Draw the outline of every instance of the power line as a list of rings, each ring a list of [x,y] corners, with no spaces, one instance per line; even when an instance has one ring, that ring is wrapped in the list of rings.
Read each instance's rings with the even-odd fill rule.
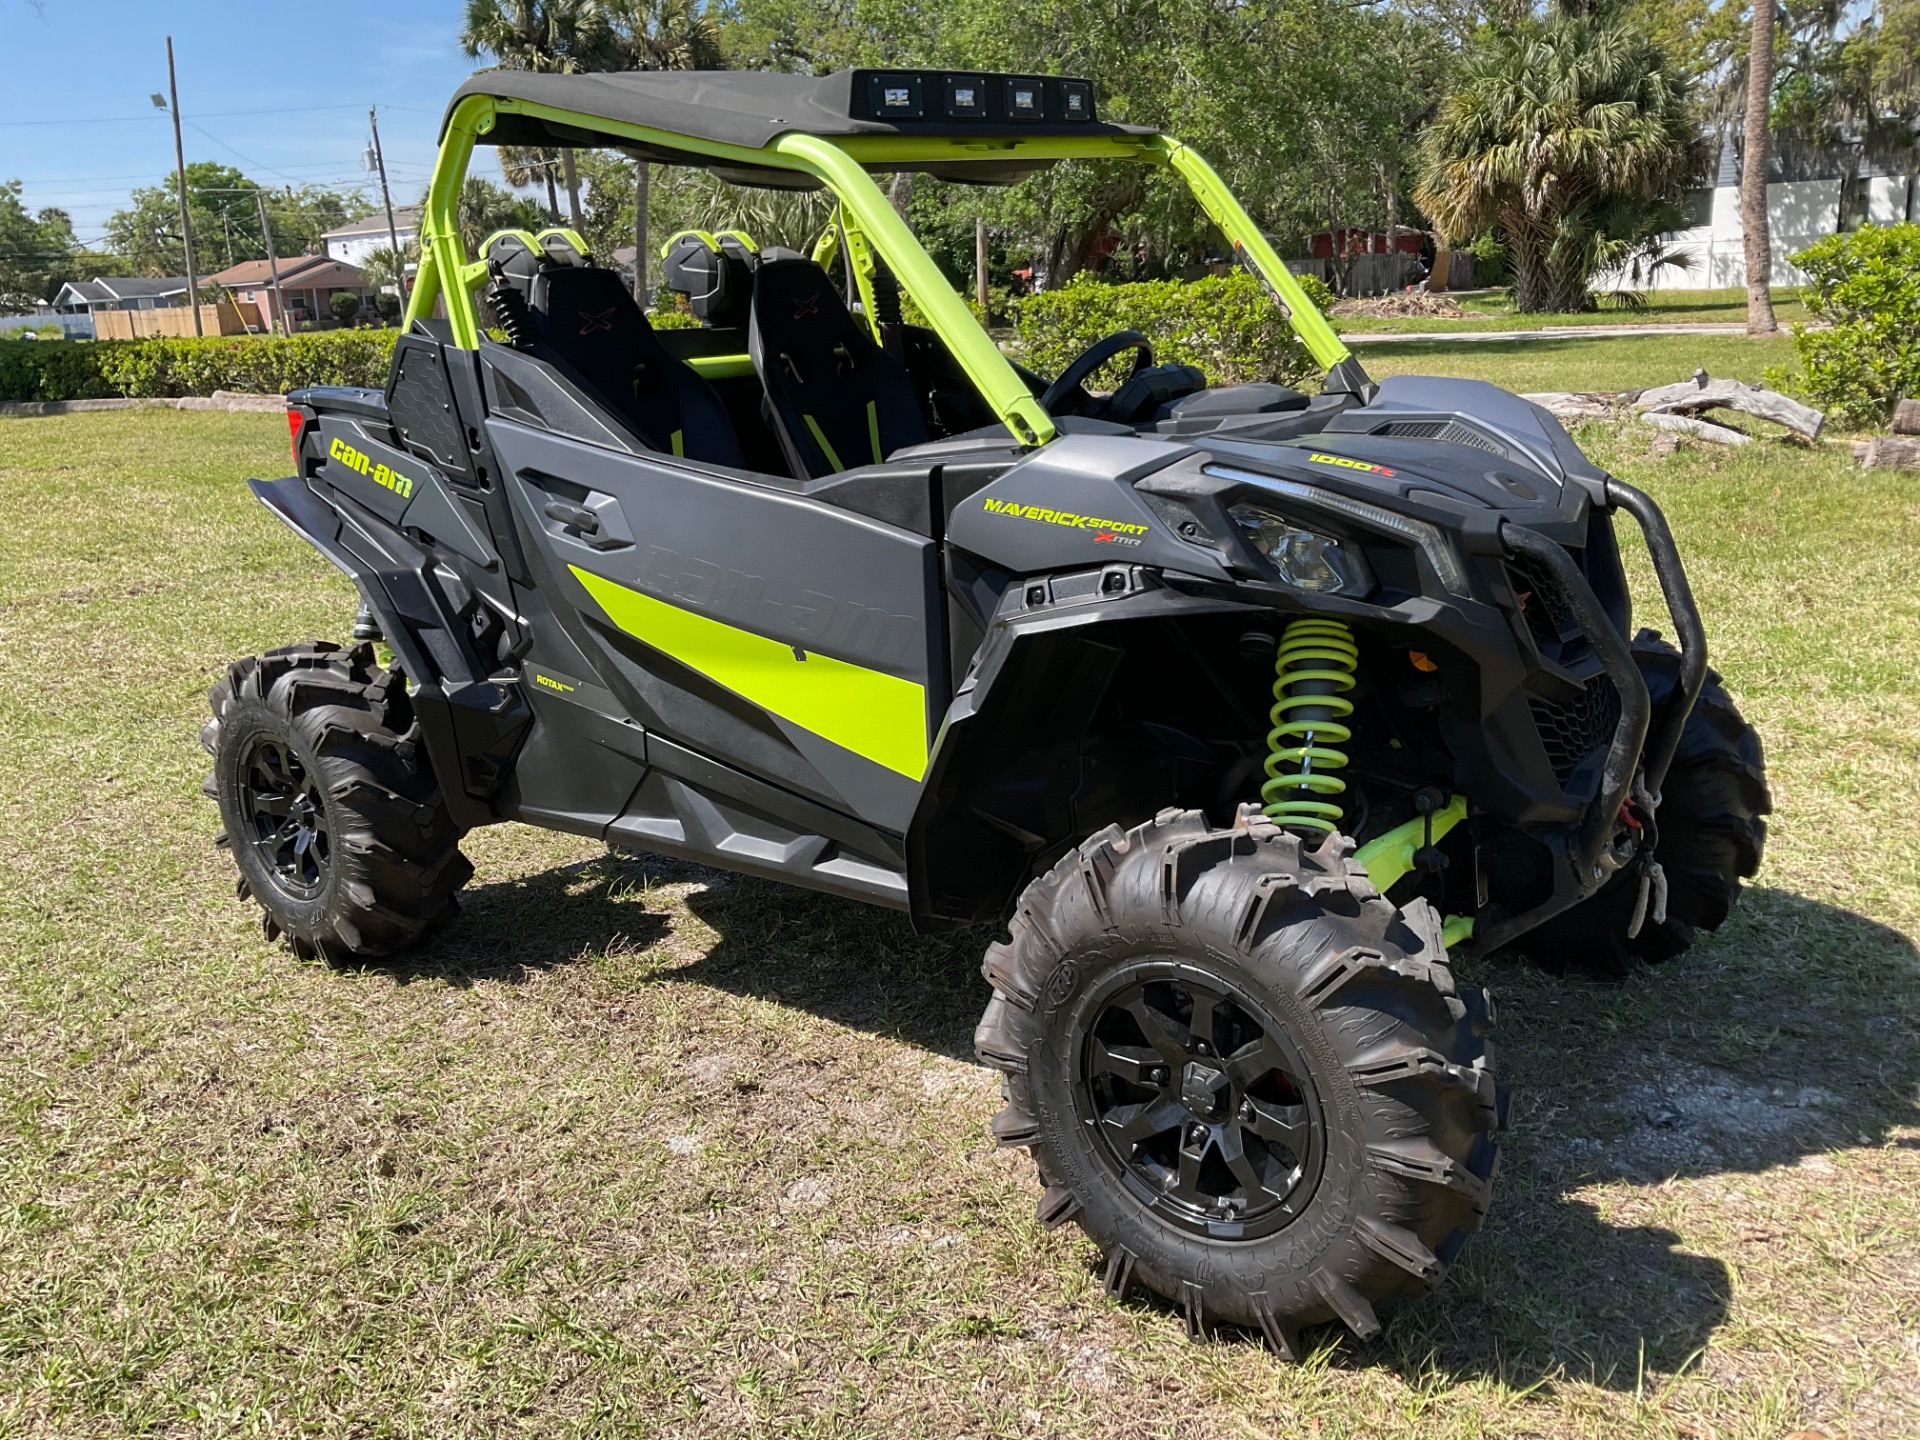
[[[365,107],[357,104],[308,107],[279,107],[221,112],[203,112],[203,118],[229,118],[265,115],[311,113],[340,110],[357,110]],[[133,116],[105,117],[86,117],[22,120],[0,122],[0,126],[9,127],[111,123],[129,123],[146,121],[150,115],[138,114]],[[385,106],[380,108],[417,110],[421,107]],[[437,110],[422,113],[439,113]]]

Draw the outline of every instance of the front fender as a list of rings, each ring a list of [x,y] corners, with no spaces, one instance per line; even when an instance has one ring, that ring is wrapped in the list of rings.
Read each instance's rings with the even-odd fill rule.
[[[1138,819],[1173,801],[1160,767],[1140,767],[1137,794],[1091,796],[1083,790],[1085,741],[1130,648],[1155,627],[1223,614],[1267,615],[1266,609],[1221,595],[1176,590],[1143,566],[1112,565],[1103,569],[1029,578],[1009,586],[969,671],[946,714],[906,840],[910,914],[921,931],[1003,916],[1036,868],[1082,836],[1109,822],[1116,805]]]

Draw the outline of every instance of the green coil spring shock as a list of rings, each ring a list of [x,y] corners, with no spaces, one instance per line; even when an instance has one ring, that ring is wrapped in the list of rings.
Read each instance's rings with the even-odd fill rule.
[[[1268,778],[1260,789],[1264,814],[1279,825],[1312,832],[1333,833],[1343,816],[1343,806],[1327,798],[1346,791],[1346,781],[1330,772],[1346,767],[1349,756],[1336,746],[1351,739],[1351,729],[1342,722],[1355,708],[1343,693],[1354,688],[1358,654],[1350,628],[1341,621],[1319,617],[1299,617],[1289,622],[1275,656],[1276,676],[1264,768]]]

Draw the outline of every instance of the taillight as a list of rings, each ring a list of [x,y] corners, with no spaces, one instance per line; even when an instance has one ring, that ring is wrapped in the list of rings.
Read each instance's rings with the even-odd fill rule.
[[[300,465],[299,442],[304,416],[299,409],[288,408],[287,419],[296,471]]]

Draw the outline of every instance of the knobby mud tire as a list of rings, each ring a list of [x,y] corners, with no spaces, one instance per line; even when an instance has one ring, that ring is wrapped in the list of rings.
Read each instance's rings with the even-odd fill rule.
[[[459,845],[463,833],[447,815],[400,671],[378,668],[370,644],[348,650],[326,642],[311,642],[237,660],[208,693],[212,716],[200,737],[214,764],[203,790],[220,805],[222,824],[215,843],[230,850],[240,872],[236,893],[261,905],[263,932],[270,941],[284,934],[295,955],[332,962],[389,957],[421,942],[457,914],[457,893],[473,872]],[[328,854],[317,883],[306,889],[287,882],[249,839],[254,822],[245,799],[249,758],[263,742],[283,746],[313,783],[328,839]]]
[[[1377,893],[1343,836],[1312,848],[1247,812],[1231,830],[1211,829],[1202,811],[1168,811],[1126,833],[1113,826],[1087,840],[1024,891],[1004,942],[990,946],[982,969],[994,992],[975,1034],[976,1053],[1004,1075],[1005,1106],[992,1125],[1000,1145],[1029,1148],[1045,1189],[1037,1213],[1049,1228],[1073,1220],[1099,1245],[1110,1295],[1140,1284],[1178,1305],[1195,1337],[1219,1322],[1256,1330],[1283,1356],[1299,1358],[1301,1328],[1338,1320],[1363,1340],[1378,1334],[1377,1303],[1432,1288],[1488,1212],[1503,1106],[1486,1037],[1495,1017],[1484,991],[1458,992],[1447,964],[1439,919],[1423,899],[1399,909]],[[1167,1221],[1124,1184],[1074,1098],[1082,1073],[1076,1038],[1105,977],[1144,958],[1165,957],[1238,987],[1277,1020],[1303,1061],[1325,1123],[1318,1182],[1291,1222],[1258,1239],[1224,1239]]]

